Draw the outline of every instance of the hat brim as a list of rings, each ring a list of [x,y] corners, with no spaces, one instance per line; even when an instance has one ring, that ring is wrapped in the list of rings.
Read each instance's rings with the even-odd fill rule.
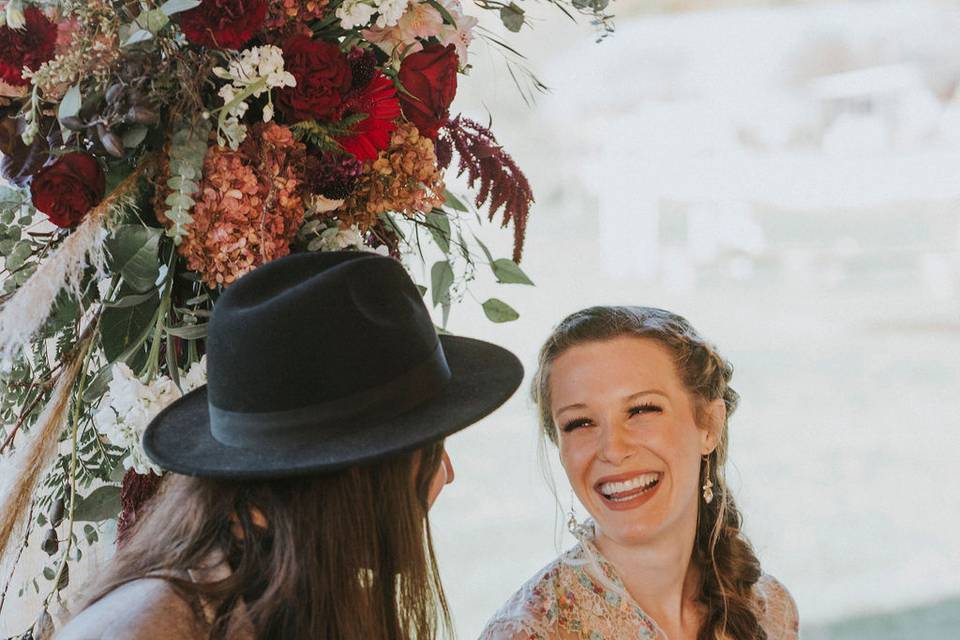
[[[304,447],[246,448],[229,446],[214,439],[210,430],[206,386],[196,389],[165,408],[148,426],[144,434],[143,445],[148,456],[163,469],[194,476],[247,478],[292,476],[331,471],[371,462],[427,445],[479,421],[504,403],[516,390],[523,378],[523,367],[515,355],[499,346],[479,340],[457,336],[444,335],[440,338],[452,376],[440,394],[422,405],[388,420],[354,429],[339,429],[333,432],[318,429],[316,438]]]

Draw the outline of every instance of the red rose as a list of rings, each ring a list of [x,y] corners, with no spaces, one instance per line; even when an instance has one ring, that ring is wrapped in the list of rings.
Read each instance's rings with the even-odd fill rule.
[[[0,76],[6,83],[16,86],[26,86],[30,82],[22,77],[22,69],[26,67],[33,71],[37,70],[41,64],[53,58],[57,35],[57,26],[43,14],[41,10],[34,6],[27,6],[24,11],[25,25],[23,30],[12,29],[8,26],[0,27]]]
[[[290,122],[328,119],[335,113],[352,84],[351,67],[346,56],[335,44],[314,40],[302,34],[287,41],[283,44],[284,68],[295,77],[296,87],[284,87],[277,95],[278,107]]]
[[[41,169],[33,179],[31,186],[32,201],[37,210],[47,214],[53,224],[63,228],[71,227],[80,222],[90,209],[102,200],[105,190],[105,176],[98,162],[89,154],[81,152],[71,152],[60,157],[53,163]]]
[[[188,41],[194,44],[221,49],[239,49],[249,42],[257,31],[263,26],[267,10],[267,0],[202,0],[201,4],[193,9],[181,13],[177,20]]]
[[[436,137],[438,129],[449,119],[449,107],[456,93],[457,84],[458,59],[454,45],[431,44],[423,49],[404,58],[398,76],[401,85],[410,95],[401,92],[400,99],[404,117],[416,126],[421,135],[432,138]]]

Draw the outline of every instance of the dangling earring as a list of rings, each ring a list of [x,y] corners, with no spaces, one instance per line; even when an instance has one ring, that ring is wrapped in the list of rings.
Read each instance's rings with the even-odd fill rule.
[[[704,456],[705,472],[704,476],[705,480],[702,489],[703,498],[706,504],[710,504],[714,497],[713,488],[713,484],[710,478],[710,462],[709,455]]]
[[[571,491],[570,502],[570,509],[568,514],[567,527],[572,536],[576,534],[579,524],[576,517],[574,503],[574,497]]]

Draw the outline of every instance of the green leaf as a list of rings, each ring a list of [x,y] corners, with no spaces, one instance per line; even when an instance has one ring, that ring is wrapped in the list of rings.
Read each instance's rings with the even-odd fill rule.
[[[153,288],[142,294],[133,294],[125,296],[114,302],[104,303],[103,306],[105,309],[112,308],[125,308],[139,305],[157,296],[158,292],[156,288]]]
[[[135,23],[143,29],[155,34],[168,24],[170,20],[167,14],[160,10],[151,10],[144,12],[137,16]]]
[[[79,113],[82,102],[82,98],[79,83],[70,87],[61,100],[58,109],[57,115],[58,119],[61,123],[66,118],[75,116]]]
[[[201,0],[168,0],[159,7],[159,11],[168,16],[169,16],[195,8],[201,4]]]
[[[488,319],[496,323],[501,323],[513,321],[519,318],[519,314],[511,307],[504,302],[495,298],[491,298],[482,304],[483,309]]]
[[[128,38],[121,43],[121,47],[133,46],[133,45],[153,39],[154,35],[152,32],[144,29],[139,29],[132,32]]]
[[[143,292],[154,287],[159,275],[159,242],[162,231],[160,229],[145,227],[138,225],[122,225],[117,227],[113,235],[106,243],[111,256],[111,265],[114,271],[121,274],[127,286],[137,292]]]
[[[523,26],[525,17],[523,9],[513,2],[509,3],[511,4],[502,7],[499,13],[502,22],[507,29],[513,32],[519,32]]]
[[[491,253],[484,243],[474,234],[474,239],[480,247],[486,257],[488,261],[491,265],[495,262],[493,258]]]
[[[444,190],[444,196],[445,200],[444,204],[451,207],[453,209],[463,212],[468,212],[469,210],[465,204],[452,193],[448,190]]]
[[[514,261],[505,258],[494,261],[491,265],[492,270],[497,278],[499,283],[504,284],[510,283],[532,285],[534,284],[526,275]]]
[[[45,579],[52,581],[55,577],[55,573],[52,568],[48,567],[44,567],[42,573]]]
[[[206,337],[208,327],[206,322],[202,324],[188,325],[183,325],[175,327],[167,327],[166,332],[171,335],[189,340],[201,339]]]
[[[101,343],[109,363],[121,360],[127,361],[152,332],[154,324],[156,310],[159,304],[159,296],[155,296],[142,303],[131,307],[104,309],[101,319]]]
[[[421,285],[415,285],[418,290],[420,293],[421,297],[425,296],[426,293],[428,289],[425,287]]]
[[[90,524],[85,524],[83,528],[83,532],[87,543],[91,545],[98,541],[98,535],[96,529]]]
[[[435,306],[449,299],[449,290],[454,281],[454,274],[451,266],[448,261],[439,261],[434,264],[431,270],[431,284],[433,305]]]
[[[135,148],[141,144],[147,136],[148,130],[147,126],[138,126],[126,131],[122,136],[122,142],[125,148]]]
[[[22,268],[32,254],[32,246],[29,242],[23,241],[16,242],[6,259],[5,266],[7,270],[11,272]]]
[[[86,497],[81,499],[74,514],[74,521],[98,522],[116,517],[120,511],[120,487],[108,485],[98,488]]]
[[[450,222],[446,215],[440,210],[435,209],[425,216],[426,224],[431,235],[438,246],[445,255],[450,253]]]

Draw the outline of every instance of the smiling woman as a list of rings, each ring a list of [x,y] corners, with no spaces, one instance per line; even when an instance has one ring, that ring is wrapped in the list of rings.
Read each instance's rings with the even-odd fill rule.
[[[532,391],[539,409],[542,434],[559,448],[560,458],[570,484],[593,519],[573,528],[579,543],[528,581],[492,619],[482,637],[488,640],[583,638],[613,640],[621,638],[723,640],[793,640],[798,637],[798,615],[791,596],[779,582],[761,571],[760,563],[741,531],[741,517],[724,479],[727,447],[727,420],[739,398],[729,384],[733,368],[682,318],[664,310],[640,307],[594,307],[571,315],[562,322],[542,348]]]

